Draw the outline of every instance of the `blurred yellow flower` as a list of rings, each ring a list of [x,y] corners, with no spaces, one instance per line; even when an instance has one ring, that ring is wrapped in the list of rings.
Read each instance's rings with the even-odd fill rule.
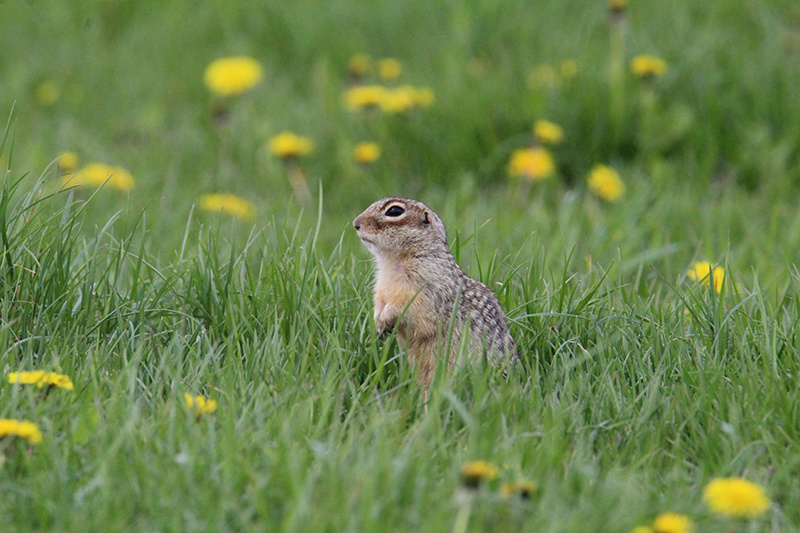
[[[380,78],[385,81],[395,81],[400,77],[402,70],[401,64],[398,60],[391,58],[386,58],[378,61],[377,69]]]
[[[653,527],[656,533],[690,533],[692,530],[692,523],[688,516],[674,513],[664,513],[657,516],[654,520]]]
[[[355,146],[353,154],[355,159],[358,163],[365,164],[371,163],[380,158],[381,154],[380,146],[376,143],[372,142],[362,142]]]
[[[588,185],[595,193],[600,198],[608,202],[615,202],[621,198],[625,192],[625,185],[616,170],[606,165],[598,164],[591,171],[588,178]]]
[[[560,144],[564,139],[564,133],[562,128],[558,125],[552,122],[545,120],[538,120],[534,125],[533,131],[536,139],[541,143],[555,145]]]
[[[651,78],[661,76],[667,69],[667,63],[662,59],[658,57],[650,55],[638,55],[631,60],[630,66],[632,73],[642,78]]]
[[[294,158],[309,154],[313,148],[313,143],[310,139],[299,136],[291,132],[285,131],[273,137],[269,140],[269,148],[273,154],[283,159]]]
[[[533,496],[537,489],[537,487],[533,482],[525,480],[518,480],[520,481],[506,483],[501,487],[500,492],[503,497],[507,499],[517,495],[524,499],[529,499]]]
[[[476,488],[484,481],[491,481],[497,478],[498,470],[494,465],[486,461],[479,460],[466,463],[462,466],[461,473],[463,484],[471,488]]]
[[[715,292],[720,293],[725,283],[725,274],[724,269],[720,266],[712,266],[711,263],[704,261],[699,261],[693,263],[687,273],[687,277],[691,280],[696,282],[700,282],[705,286],[709,286],[713,277]]]
[[[399,113],[408,111],[414,107],[427,108],[432,104],[435,98],[434,92],[428,87],[417,87],[410,85],[405,85],[395,88],[390,88],[380,85],[364,85],[350,88],[345,92],[344,96],[347,107],[352,110],[368,109],[380,106],[386,113]]]
[[[613,12],[618,13],[622,11],[628,6],[629,0],[608,0],[608,5],[609,9]]]
[[[64,151],[58,158],[58,165],[62,170],[69,171],[74,169],[77,165],[79,161],[78,155],[71,151]]]
[[[414,107],[415,103],[416,90],[412,87],[406,86],[386,91],[381,102],[382,110],[388,113],[400,113],[408,111]]]
[[[348,70],[350,75],[356,78],[360,78],[366,75],[369,71],[371,60],[369,56],[362,53],[354,55],[350,60],[348,66]]]
[[[548,151],[541,147],[519,149],[513,152],[508,167],[508,173],[511,178],[520,177],[524,178],[530,181],[535,181],[544,179],[552,175],[555,170],[555,163],[552,157]]]
[[[39,444],[42,440],[42,435],[40,429],[34,423],[26,421],[22,421],[14,419],[0,419],[0,438],[12,436],[22,438],[33,444]]]
[[[528,83],[532,88],[541,89],[552,89],[556,87],[558,82],[555,70],[550,64],[542,64],[535,67],[533,71],[528,76]]]
[[[751,519],[760,517],[769,509],[770,501],[761,485],[753,483],[741,478],[715,478],[703,488],[703,498],[708,507],[714,512],[728,517],[740,519]]]
[[[223,212],[237,218],[245,220],[250,220],[254,219],[255,213],[255,208],[252,203],[242,198],[232,194],[226,194],[218,193],[216,194],[205,194],[200,197],[199,202],[200,209],[211,212]]]
[[[387,90],[384,86],[376,85],[367,85],[350,88],[345,94],[345,98],[348,108],[355,110],[380,106],[386,94]]]
[[[58,84],[51,80],[46,80],[38,85],[35,90],[35,98],[38,103],[43,106],[48,107],[56,103],[59,99],[61,95],[61,89]]]
[[[184,397],[187,408],[193,410],[197,418],[199,418],[203,415],[213,413],[217,408],[217,402],[214,400],[208,399],[201,395],[195,396],[185,392]]]
[[[577,74],[579,69],[577,61],[571,59],[567,59],[562,62],[560,66],[560,73],[563,78],[568,80],[574,78]]]
[[[224,97],[238,95],[251,89],[260,82],[263,76],[262,66],[255,60],[249,57],[242,56],[238,57],[229,57],[217,59],[209,64],[205,71],[204,80],[208,89],[217,94]]]
[[[413,87],[409,87],[412,93],[412,99],[415,105],[424,108],[430,107],[435,100],[435,96],[433,90],[428,87],[421,87],[417,88]]]
[[[106,182],[108,186],[121,190],[126,191],[134,188],[134,180],[132,176],[126,169],[96,162],[88,164],[72,175],[62,177],[62,184],[70,186],[99,186]]]
[[[73,390],[74,386],[69,377],[65,375],[61,375],[56,373],[39,370],[40,371],[18,372],[9,373],[8,378],[8,383],[33,384],[40,388],[45,386],[50,387],[62,388],[66,390]]]

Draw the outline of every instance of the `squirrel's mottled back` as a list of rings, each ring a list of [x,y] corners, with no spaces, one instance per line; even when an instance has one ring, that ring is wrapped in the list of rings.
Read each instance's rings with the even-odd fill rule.
[[[376,259],[376,277],[374,301],[376,326],[382,335],[396,329],[398,338],[408,346],[410,360],[419,365],[421,382],[426,390],[434,376],[437,354],[446,353],[449,364],[453,364],[463,343],[472,356],[487,354],[493,364],[504,364],[516,358],[515,344],[508,331],[505,317],[494,294],[483,284],[466,276],[457,264],[448,247],[445,227],[438,215],[422,203],[405,198],[389,197],[375,202],[354,220],[354,226],[363,242]]]

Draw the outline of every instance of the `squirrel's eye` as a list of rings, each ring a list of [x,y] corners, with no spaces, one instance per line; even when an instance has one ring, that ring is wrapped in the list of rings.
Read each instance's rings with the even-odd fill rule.
[[[397,217],[403,214],[405,211],[403,208],[397,205],[393,205],[386,210],[385,215],[389,217]]]

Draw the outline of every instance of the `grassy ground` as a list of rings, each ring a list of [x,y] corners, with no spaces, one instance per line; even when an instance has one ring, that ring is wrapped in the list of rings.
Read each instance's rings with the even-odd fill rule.
[[[619,21],[610,24],[605,2],[475,2],[449,5],[426,2],[258,2],[224,3],[87,2],[0,2],[0,109],[11,116],[0,156],[6,176],[0,201],[0,344],[3,348],[0,417],[33,420],[43,432],[41,444],[0,438],[0,518],[4,531],[406,531],[629,531],[668,511],[689,515],[698,531],[800,531],[800,404],[798,397],[800,294],[800,212],[796,208],[800,171],[800,10],[794,1],[634,1]],[[508,381],[478,364],[438,376],[426,411],[402,349],[376,339],[371,318],[371,264],[349,223],[370,203],[384,194],[414,195],[439,213],[448,227],[452,250],[466,271],[495,289],[523,359]],[[401,82],[432,88],[433,106],[395,115],[351,112],[342,103],[350,58],[358,52],[401,60]],[[713,515],[701,500],[704,484],[721,475],[743,477],[764,486],[773,504],[752,524],[727,522]],[[506,177],[510,153],[531,143],[531,124],[542,117],[563,125],[566,140],[553,150],[558,172],[532,185]],[[264,66],[264,80],[249,93],[222,101],[203,86],[203,71],[213,59],[248,54]],[[125,193],[111,187],[64,189],[56,159],[64,150],[131,171],[136,185]],[[286,166],[264,146],[283,129],[312,138],[315,149],[299,163],[312,196],[305,204],[293,196]],[[196,208],[200,193],[232,192],[254,202],[255,217],[236,220]],[[614,166],[627,186],[619,202],[603,202],[586,185],[586,174],[598,162]],[[49,391],[6,383],[6,373],[36,368],[69,374],[75,389]],[[480,458],[498,466],[499,476],[472,493],[462,487],[461,465]],[[628,60],[641,52],[664,57],[669,69],[655,80],[640,80],[628,72]],[[686,276],[693,260],[722,265],[726,281],[720,292]],[[362,140],[377,140],[384,153],[371,167],[354,163],[350,150]],[[538,485],[531,500],[502,498],[499,487],[522,478]],[[199,419],[186,407],[184,393],[212,397],[219,408]],[[576,61],[576,75],[563,76],[564,61]]]

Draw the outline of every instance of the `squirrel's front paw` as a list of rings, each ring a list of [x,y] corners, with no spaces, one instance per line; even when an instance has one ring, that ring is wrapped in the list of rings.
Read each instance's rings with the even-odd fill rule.
[[[384,306],[381,310],[376,309],[374,316],[374,319],[378,335],[381,340],[385,340],[394,330],[396,325],[398,315],[394,311],[392,306]]]
[[[395,305],[387,304],[380,309],[380,311],[376,308],[374,316],[377,331],[381,339],[385,339],[394,331],[402,340],[405,334],[405,330],[408,326],[409,317],[404,315],[405,311]]]
[[[377,321],[376,326],[379,339],[382,341],[386,340],[389,337],[393,331],[395,326],[395,322]]]

